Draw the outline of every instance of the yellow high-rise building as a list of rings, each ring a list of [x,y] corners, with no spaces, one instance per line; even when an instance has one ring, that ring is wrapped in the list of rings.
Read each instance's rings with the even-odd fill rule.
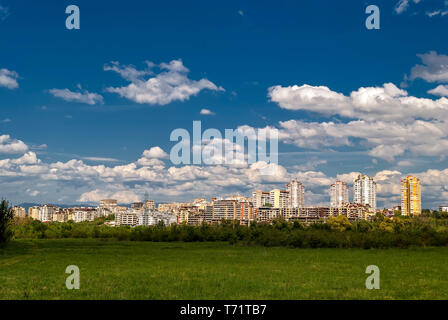
[[[409,176],[401,180],[401,203],[402,215],[408,216],[415,215],[421,215],[421,186],[420,181],[417,177]]]

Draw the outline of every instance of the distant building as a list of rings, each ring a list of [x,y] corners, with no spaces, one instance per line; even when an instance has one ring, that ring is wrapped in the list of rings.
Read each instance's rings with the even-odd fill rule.
[[[32,206],[34,207],[29,207],[28,210],[28,216],[35,220],[38,220],[39,218],[39,207],[37,206]]]
[[[290,196],[288,191],[277,189],[275,189],[270,191],[270,205],[271,203],[274,208],[283,208],[288,207],[290,202],[289,198]]]
[[[263,207],[268,203],[270,203],[270,194],[269,192],[265,192],[261,190],[257,190],[252,193],[252,198],[253,204],[255,208]]]
[[[354,184],[354,203],[365,205],[369,205],[375,213],[376,209],[376,182],[374,182],[373,178],[366,175],[361,174],[355,179]]]
[[[207,207],[205,213],[205,218],[206,222],[218,223],[223,220],[236,220],[236,210],[237,200],[216,200],[212,202],[212,205]]]
[[[39,208],[38,216],[38,220],[39,220],[42,222],[49,222],[53,221],[53,215],[55,212],[55,207],[51,205],[44,205]]]
[[[116,210],[118,205],[118,201],[114,199],[105,199],[100,201],[100,208],[104,208],[109,210],[110,212],[115,213]]]
[[[115,225],[119,226],[121,225],[132,226],[136,226],[138,222],[138,217],[136,212],[131,210],[127,210],[129,211],[120,211],[116,213],[115,218]]]
[[[330,197],[331,199],[330,206],[333,207],[339,208],[344,206],[345,204],[349,203],[349,189],[348,185],[344,182],[340,181],[336,181],[335,183],[330,186]]]
[[[294,208],[300,208],[305,207],[305,188],[303,184],[300,181],[296,180],[292,180],[291,183],[286,186],[288,188],[286,188],[288,192],[289,197],[289,201],[288,206]]]
[[[164,213],[156,211],[145,210],[145,212],[143,213],[138,213],[137,216],[137,225],[142,226],[147,226],[156,225],[160,223],[163,223],[163,225],[168,226],[173,224],[177,224],[178,220],[178,218],[176,215],[168,213]]]
[[[271,223],[274,219],[283,219],[287,221],[298,221],[307,224],[322,221],[326,221],[331,217],[342,215],[346,216],[350,221],[359,220],[364,220],[368,219],[373,215],[373,211],[369,205],[352,204],[348,203],[341,207],[315,207],[293,208],[275,208],[265,207],[256,209],[257,222]]]
[[[13,216],[16,217],[21,218],[25,218],[26,216],[26,212],[25,208],[18,206],[16,206],[12,208]]]
[[[421,215],[421,186],[420,181],[417,177],[409,176],[401,180],[401,201],[402,215],[406,216]]]
[[[150,210],[155,210],[155,204],[154,200],[146,200],[144,204],[144,208]]]
[[[439,206],[439,211],[444,212],[448,212],[448,205],[441,205],[443,206]]]
[[[131,204],[131,208],[134,209],[143,209],[143,204],[144,206],[143,202],[135,202]]]
[[[204,216],[204,221],[210,223],[218,223],[224,220],[238,220],[242,224],[249,224],[249,220],[250,221],[255,219],[254,210],[252,202],[246,201],[229,200],[217,200],[213,201],[211,206],[207,206]]]

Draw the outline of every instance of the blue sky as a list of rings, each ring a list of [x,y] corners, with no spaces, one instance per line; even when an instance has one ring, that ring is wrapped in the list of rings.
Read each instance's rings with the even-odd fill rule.
[[[0,136],[4,136],[2,144],[18,148],[1,147],[0,194],[16,203],[24,201],[61,203],[96,202],[99,198],[113,196],[124,202],[136,200],[146,191],[157,201],[187,200],[195,196],[207,197],[237,193],[249,195],[251,189],[279,187],[292,177],[299,177],[307,187],[307,204],[323,204],[328,202],[328,182],[337,179],[351,180],[358,171],[375,176],[379,186],[379,207],[399,203],[398,180],[409,173],[422,178],[425,207],[435,207],[448,201],[447,138],[445,118],[448,108],[443,88],[448,82],[446,61],[447,49],[448,5],[445,1],[308,1],[127,1],[16,1],[0,0],[0,30],[1,34],[0,68],[5,76],[17,81],[17,86],[0,82]],[[175,173],[169,168],[173,166],[163,154],[151,153],[152,164],[135,164],[146,151],[158,146],[168,154],[174,143],[169,141],[171,131],[178,128],[192,129],[192,120],[201,120],[203,128],[227,129],[246,125],[254,128],[277,127],[283,133],[279,149],[280,165],[285,169],[275,181],[248,177],[252,174],[246,171],[236,172],[231,169],[186,167]],[[167,98],[163,92],[151,102],[138,103],[126,87],[134,81],[106,68],[133,66],[132,70],[144,71],[139,81],[146,81],[168,71],[159,66],[179,61],[189,72],[170,71],[185,84],[199,90],[184,96],[184,100]],[[65,8],[71,4],[79,5],[81,15],[81,30],[67,30]],[[381,30],[367,30],[365,8],[372,3],[380,8]],[[361,88],[371,88],[363,97],[372,99],[364,110],[357,101],[348,101],[351,94]],[[322,132],[322,124],[331,123],[351,143],[336,140],[334,133]],[[424,100],[402,101],[404,96],[430,100],[429,113],[412,111],[422,106]],[[305,101],[291,90],[294,85],[310,94],[318,97],[312,101]],[[305,126],[316,132],[304,142],[296,133]],[[282,98],[269,96],[269,87],[282,88]],[[31,151],[37,157],[24,162],[18,160]],[[77,100],[68,101],[65,93],[78,93]],[[414,133],[419,139],[428,135],[427,141],[411,143]],[[385,102],[374,111],[376,98]],[[145,61],[151,61],[155,66],[149,72]],[[211,110],[212,115],[199,114],[202,109]],[[384,89],[384,83],[394,84],[395,88]],[[439,86],[438,95],[427,92]],[[109,88],[121,88],[122,96]],[[336,97],[345,97],[340,106]],[[197,84],[202,79],[208,83],[204,86]],[[382,133],[371,133],[380,126]],[[382,115],[393,109],[391,117]]]

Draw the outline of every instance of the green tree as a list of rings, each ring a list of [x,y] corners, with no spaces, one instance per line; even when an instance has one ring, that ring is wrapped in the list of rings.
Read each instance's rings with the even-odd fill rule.
[[[343,215],[339,215],[336,217],[330,217],[328,220],[328,226],[329,224],[331,230],[334,230],[342,232],[349,228],[351,225],[347,217]]]
[[[10,208],[8,203],[6,200],[2,200],[0,204],[0,246],[3,246],[9,241],[12,236],[12,232],[10,226],[11,223],[13,219],[13,213],[12,208]]]

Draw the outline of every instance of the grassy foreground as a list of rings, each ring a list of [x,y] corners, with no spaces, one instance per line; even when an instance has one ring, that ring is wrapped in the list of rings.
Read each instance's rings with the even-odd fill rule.
[[[0,249],[0,299],[448,299],[448,247],[433,248],[369,250],[357,249],[300,249],[233,246],[226,243],[182,243],[130,242],[85,240],[15,240],[5,249]],[[379,266],[381,273],[381,290],[369,290],[365,289],[366,267],[373,264]],[[68,290],[65,286],[66,277],[65,270],[68,265],[76,265],[80,268],[81,290]]]

